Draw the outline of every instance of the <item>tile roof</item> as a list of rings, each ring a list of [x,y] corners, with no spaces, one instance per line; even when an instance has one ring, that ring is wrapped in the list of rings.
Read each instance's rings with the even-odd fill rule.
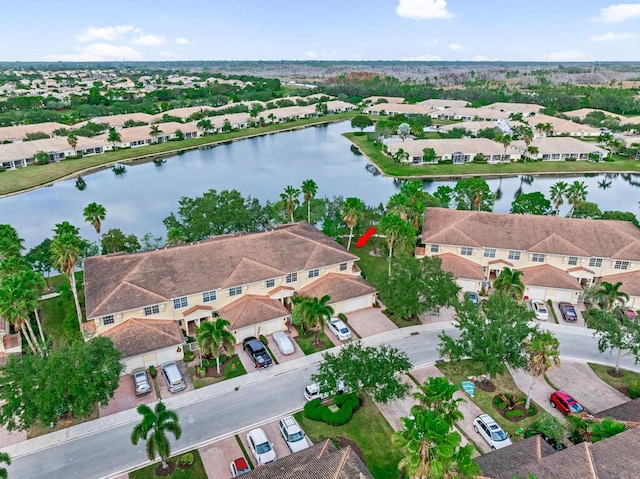
[[[194,312],[199,310],[212,311],[213,309],[211,306],[207,305],[201,305],[197,304],[183,311],[183,316],[187,316]]]
[[[600,412],[594,415],[597,418],[609,418],[620,421],[640,423],[640,398],[635,400],[631,400],[619,405]]]
[[[274,319],[289,316],[289,312],[280,301],[271,298],[267,296],[262,296],[246,294],[231,303],[226,305],[218,310],[218,315],[230,322],[230,329],[236,329],[257,324]]]
[[[86,258],[84,263],[87,316],[91,318],[165,302],[169,299],[230,286],[242,285],[309,269],[325,267],[359,259],[339,244],[307,223],[295,223],[281,226],[269,231],[249,234],[242,233],[218,236],[201,242],[156,250],[129,254],[116,254]]]
[[[612,284],[619,282],[623,283],[619,290],[633,296],[640,296],[640,269],[639,271],[635,271],[620,273],[604,276],[600,279],[604,282],[608,282]]]
[[[426,244],[444,244],[464,246],[479,246],[511,250],[532,251],[533,247],[539,252],[550,254],[567,255],[569,251],[584,251],[586,257],[608,258],[640,261],[640,229],[629,222],[609,220],[594,220],[532,215],[505,214],[488,212],[464,211],[441,208],[427,208],[421,241]],[[553,235],[556,241],[549,242],[544,240]]]
[[[535,266],[518,269],[523,273],[521,278],[523,283],[528,286],[532,286],[583,291],[577,279],[565,271],[547,264],[543,264]]]
[[[154,351],[173,346],[184,344],[184,336],[177,322],[172,320],[161,320],[132,318],[106,331],[102,335],[110,338],[113,342],[115,347],[122,352],[122,357],[126,358]]]
[[[374,479],[366,467],[350,446],[338,450],[328,439],[313,445],[306,449],[279,459],[274,462],[259,467],[243,475],[247,479]]]
[[[482,266],[467,259],[451,253],[446,253],[435,256],[441,260],[441,270],[452,273],[456,278],[465,279],[482,280],[486,279],[484,275]]]
[[[310,284],[300,290],[301,295],[320,298],[328,294],[331,298],[330,304],[334,304],[346,300],[370,294],[375,292],[375,288],[368,284],[363,278],[344,274],[334,273],[329,273]]]
[[[510,447],[495,450],[474,459],[484,473],[482,475],[496,479],[501,479],[506,476],[502,472],[507,472],[520,465],[539,460],[556,452],[547,442],[542,439],[540,435],[535,435],[522,441],[513,443]],[[516,476],[509,475],[507,479],[511,479]]]

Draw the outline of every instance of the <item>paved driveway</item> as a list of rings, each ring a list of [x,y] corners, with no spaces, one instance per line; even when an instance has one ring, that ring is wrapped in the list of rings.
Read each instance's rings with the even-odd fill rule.
[[[420,315],[420,320],[423,324],[436,323],[444,321],[455,321],[455,309],[452,307],[445,307],[440,309],[439,313],[435,315],[431,315],[425,314]]]
[[[567,360],[563,359],[559,368],[552,369],[547,375],[555,386],[566,392],[572,396],[582,405],[587,409],[590,414],[594,414],[629,401],[629,398],[624,395],[601,380],[586,363]]]
[[[357,333],[361,337],[366,337],[396,329],[398,327],[383,313],[381,308],[374,308],[372,307],[363,309],[346,314],[348,321],[348,326]]]
[[[534,385],[531,391],[531,399],[535,402],[547,412],[559,419],[563,419],[564,415],[555,408],[551,408],[549,400],[550,396],[555,390],[546,381],[542,375],[534,379]],[[509,370],[518,388],[522,391],[525,398],[533,377],[526,371],[520,369],[516,370]]]
[[[294,338],[294,333],[286,333],[294,346],[294,353],[287,355],[283,355],[279,350],[276,343],[272,340],[272,335],[267,336],[268,342],[269,347],[272,352],[277,360],[279,364],[299,358],[304,357],[305,355],[296,342]]]
[[[585,322],[583,317],[584,305],[582,304],[574,305],[577,315],[577,320],[574,322],[569,322],[564,320],[561,313],[557,302],[551,302],[558,319],[558,323],[570,326],[583,328],[586,327]],[[554,318],[551,318],[552,323]]]
[[[0,427],[0,450],[4,449],[6,446],[19,443],[27,439],[27,435],[26,431],[16,431],[10,432],[4,427]]]
[[[231,473],[229,465],[235,459],[243,456],[242,452],[236,440],[235,436],[231,436],[204,447],[200,448],[199,450],[207,475],[209,479],[227,479],[231,477]]]
[[[107,405],[99,409],[99,417],[103,417],[133,408],[135,408],[140,404],[148,404],[155,401],[157,398],[154,385],[150,377],[152,387],[152,391],[148,394],[139,397],[135,395],[133,383],[131,376],[127,374],[120,377],[119,385],[114,394],[114,396]]]

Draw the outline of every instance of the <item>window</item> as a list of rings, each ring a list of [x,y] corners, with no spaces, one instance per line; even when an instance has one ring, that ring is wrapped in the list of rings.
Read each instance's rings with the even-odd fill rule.
[[[574,256],[570,256],[568,259],[568,265],[574,266],[578,264],[578,257]]]
[[[490,248],[488,248],[484,250],[484,257],[489,258],[495,258],[496,256],[496,249]]]
[[[216,300],[217,298],[216,292],[215,290],[211,290],[211,291],[204,292],[202,295],[203,299],[203,302],[211,302]]]
[[[532,256],[532,261],[534,262],[543,263],[545,260],[545,254],[541,253],[533,253]]]
[[[319,269],[312,269],[314,270],[309,270],[308,274],[308,278],[314,278],[319,276]]]
[[[431,253],[438,253],[439,251],[439,245],[435,244],[432,244],[430,248]]]
[[[267,288],[273,288],[275,285],[275,279],[268,279],[265,284]]]
[[[160,310],[158,305],[152,305],[154,306],[149,306],[144,308],[144,312],[145,316],[147,316],[155,314],[159,314]]]
[[[461,255],[471,256],[473,253],[473,248],[467,247],[462,247],[461,250]]]
[[[602,267],[603,258],[590,258],[589,263],[589,267]]]
[[[114,324],[115,320],[113,315],[105,315],[107,316],[103,316],[102,321],[103,319],[103,324],[104,326],[112,324]]]
[[[630,262],[628,261],[617,260],[614,264],[614,269],[617,269],[626,270],[629,268],[630,264]]]
[[[173,303],[174,309],[179,309],[184,308],[188,306],[188,300],[186,296],[182,297],[173,299]]]
[[[243,294],[242,293],[242,287],[240,286],[236,286],[238,287],[233,287],[229,289],[229,296],[234,296]]]
[[[339,266],[339,270],[342,271],[346,271],[347,269],[347,263],[341,263]]]
[[[521,252],[519,251],[509,251],[508,255],[508,259],[511,260],[519,261],[521,256]]]
[[[297,272],[293,272],[295,273],[290,273],[286,275],[286,282],[287,284],[295,282],[297,282],[298,278],[298,276]]]

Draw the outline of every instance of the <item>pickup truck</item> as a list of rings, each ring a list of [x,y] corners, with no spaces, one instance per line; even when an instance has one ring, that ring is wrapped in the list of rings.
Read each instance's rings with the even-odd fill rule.
[[[259,368],[266,368],[273,364],[273,360],[264,346],[261,341],[251,335],[243,340],[243,349],[248,353],[254,364],[254,367]]]

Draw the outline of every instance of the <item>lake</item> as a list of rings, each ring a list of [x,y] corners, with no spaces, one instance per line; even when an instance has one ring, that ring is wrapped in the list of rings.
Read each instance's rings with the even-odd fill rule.
[[[125,174],[117,175],[110,169],[83,176],[88,188],[82,191],[76,189],[75,180],[60,181],[51,186],[0,199],[0,223],[7,223],[16,228],[28,249],[51,235],[55,224],[65,220],[81,228],[81,235],[91,240],[95,240],[95,230],[83,220],[82,212],[87,203],[96,202],[105,206],[107,213],[102,229],[119,228],[127,234],[133,233],[140,237],[146,233],[164,236],[165,230],[162,220],[177,209],[181,196],[195,197],[210,189],[238,189],[243,195],[257,198],[263,203],[267,200],[276,201],[287,185],[300,186],[304,179],[314,179],[319,186],[317,197],[356,196],[373,206],[385,201],[400,188],[398,181],[380,175],[363,156],[356,155],[350,150],[351,143],[340,135],[352,130],[348,121],[248,139],[204,149],[191,151],[169,159],[159,167],[152,162],[126,166]],[[640,175],[613,174],[563,177],[565,181],[582,180],[588,185],[588,201],[597,202],[602,210],[625,210],[637,214],[640,197]],[[558,176],[522,176],[487,180],[493,191],[500,185],[503,194],[494,211],[508,212],[517,190],[521,188],[522,192],[541,191],[547,195],[552,184],[559,180]],[[432,193],[441,184],[455,185],[455,181],[438,181],[424,180],[424,188]]]

